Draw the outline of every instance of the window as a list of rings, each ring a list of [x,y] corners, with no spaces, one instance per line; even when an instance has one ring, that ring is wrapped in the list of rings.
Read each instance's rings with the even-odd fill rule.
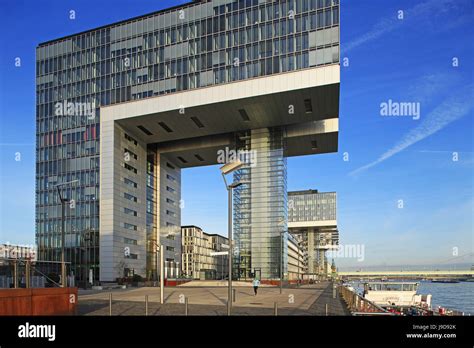
[[[129,256],[130,259],[138,259],[138,255],[136,254],[131,253]]]
[[[136,147],[138,144],[138,142],[136,140],[126,133],[124,133],[124,135],[125,139],[126,139],[130,142],[132,142]]]
[[[176,190],[168,186],[167,185],[166,190],[169,192],[175,193],[176,191]]]
[[[324,15],[325,13],[325,25],[327,26],[331,26],[332,24],[332,14],[330,9],[326,9],[328,10],[325,10]]]
[[[171,216],[176,217],[176,213],[172,211],[166,210],[166,214]]]
[[[124,208],[124,213],[128,215],[137,216],[137,211],[127,208]]]
[[[127,244],[133,245],[137,245],[137,240],[128,238],[124,238],[124,243]]]
[[[125,198],[132,201],[137,202],[137,197],[134,196],[128,193],[124,193],[124,198]]]
[[[129,186],[136,188],[137,188],[137,183],[132,180],[128,179],[129,178],[124,178],[124,183]]]
[[[126,163],[124,163],[124,168],[125,168],[130,171],[135,172],[133,173],[137,174],[137,169],[134,167]]]
[[[133,157],[136,161],[138,158],[138,157],[135,153],[130,150],[126,148],[124,148],[124,157],[127,161],[130,157]]]
[[[338,7],[337,7],[333,9],[333,24],[335,25],[339,23],[339,14]]]
[[[124,228],[131,230],[135,230],[135,231],[137,230],[137,226],[129,223],[124,223]]]
[[[317,27],[320,28],[324,27],[325,23],[324,25],[324,16],[323,12],[318,12],[317,21]]]
[[[166,250],[169,251],[175,251],[175,248],[170,246],[166,246]]]
[[[172,176],[168,174],[166,176],[168,180],[173,181],[173,182],[177,180]]]
[[[176,205],[176,202],[173,200],[169,198],[166,198],[166,202],[172,205]]]

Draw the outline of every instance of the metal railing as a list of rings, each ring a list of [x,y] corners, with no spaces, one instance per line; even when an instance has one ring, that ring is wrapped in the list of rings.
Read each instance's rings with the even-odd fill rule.
[[[4,258],[0,260],[0,288],[33,288],[56,287],[61,287],[62,285],[60,278],[61,270],[61,262],[25,259],[19,258]],[[74,286],[74,276],[68,275],[66,279],[68,286]],[[70,263],[69,262],[65,262],[66,267],[69,267]]]
[[[391,313],[381,307],[370,301],[361,296],[355,292],[346,287],[341,285],[339,287],[339,291],[349,310],[353,315],[393,315]]]

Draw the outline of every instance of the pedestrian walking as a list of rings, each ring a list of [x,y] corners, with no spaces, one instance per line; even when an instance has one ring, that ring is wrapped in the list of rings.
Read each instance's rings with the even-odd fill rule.
[[[256,277],[253,281],[254,295],[255,296],[257,295],[259,284],[260,286],[260,282]]]

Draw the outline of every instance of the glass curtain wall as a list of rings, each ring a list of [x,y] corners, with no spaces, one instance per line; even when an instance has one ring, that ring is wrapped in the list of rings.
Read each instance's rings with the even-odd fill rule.
[[[66,212],[66,260],[72,262],[71,270],[80,280],[85,256],[82,242],[85,231],[99,232],[99,167],[100,107],[170,93],[253,78],[339,62],[339,0],[279,0],[264,2],[256,0],[196,2],[44,43],[38,46],[36,60],[36,235],[39,259],[59,261],[61,242],[61,209],[55,185],[77,179],[79,184],[64,188],[64,197],[75,200],[75,206]],[[98,244],[92,246],[94,267],[98,268]]]
[[[239,137],[240,150],[252,151],[256,159],[253,163],[246,163],[244,167],[235,173],[234,180],[249,182],[237,188],[234,193],[234,235],[236,246],[235,271],[241,279],[256,276],[265,279],[280,279],[280,268],[283,267],[283,274],[287,274],[287,220],[288,216],[287,205],[287,164],[284,155],[284,140],[283,131],[278,128],[252,130]]]

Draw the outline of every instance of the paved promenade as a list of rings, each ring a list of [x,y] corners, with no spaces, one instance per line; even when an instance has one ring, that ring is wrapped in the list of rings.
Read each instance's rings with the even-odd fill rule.
[[[189,282],[186,287],[173,287],[165,288],[165,302],[162,306],[159,302],[159,288],[148,287],[129,289],[120,289],[109,291],[80,291],[79,296],[78,315],[109,315],[109,293],[112,293],[112,315],[145,315],[145,295],[149,296],[148,315],[185,315],[184,298],[188,297],[188,315],[227,315],[227,288],[222,286],[210,287],[192,287]],[[236,300],[233,304],[232,315],[274,315],[274,306],[276,301],[278,305],[278,315],[326,315],[326,302],[328,306],[328,315],[349,315],[341,300],[332,298],[332,286],[328,282],[311,285],[306,285],[299,288],[284,288],[281,295],[279,287],[265,287],[259,288],[258,295],[254,296],[252,288],[246,286],[234,288],[236,292]]]

